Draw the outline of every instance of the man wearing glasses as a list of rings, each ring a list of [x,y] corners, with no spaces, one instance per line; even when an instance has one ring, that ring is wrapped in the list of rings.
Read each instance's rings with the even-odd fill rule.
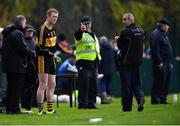
[[[120,58],[119,56],[120,63],[119,67],[120,67],[121,88],[122,98],[122,111],[124,112],[128,111],[132,111],[132,107],[133,93],[135,96],[137,101],[138,107],[138,111],[143,111],[144,107],[143,108],[144,100],[144,93],[141,88],[140,71],[140,66],[142,62],[143,48],[143,42],[145,38],[144,35],[144,31],[139,27],[135,25],[134,20],[135,19],[133,14],[129,13],[125,13],[124,15],[123,13],[123,19],[122,23],[125,25],[125,29],[121,31],[121,35],[114,38],[117,39],[117,45],[120,51]]]

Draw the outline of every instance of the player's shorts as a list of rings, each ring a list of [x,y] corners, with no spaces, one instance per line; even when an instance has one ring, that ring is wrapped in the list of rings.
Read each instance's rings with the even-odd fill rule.
[[[40,73],[55,74],[56,68],[55,59],[52,57],[38,56],[37,62],[38,72],[39,73]]]

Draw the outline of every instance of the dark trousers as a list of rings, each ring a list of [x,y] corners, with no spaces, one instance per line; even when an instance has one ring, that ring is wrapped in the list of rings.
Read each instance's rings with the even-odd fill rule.
[[[25,78],[25,82],[24,84],[22,93],[21,100],[22,107],[26,109],[27,110],[31,110],[31,107],[35,99],[34,99],[36,95],[36,90],[37,92],[35,85],[36,87],[37,81],[37,77],[36,75],[38,74],[34,73],[27,73]]]
[[[122,97],[122,101],[123,109],[130,109],[132,108],[132,104],[133,94],[135,95],[137,102],[138,102],[143,99],[144,95],[144,91],[143,93],[141,86],[140,71],[140,66],[138,65],[131,65],[127,66],[122,66],[120,69],[121,86]]]
[[[111,95],[111,88],[112,78],[112,74],[104,74],[103,78],[100,80],[100,93],[105,92],[108,94],[106,95]]]
[[[83,108],[94,106],[96,102],[97,88],[97,72],[95,68],[93,69],[89,69],[81,67],[79,68],[78,69],[78,78],[79,82],[78,89],[79,90],[78,97],[79,107],[85,107]]]
[[[154,79],[152,88],[151,93],[151,101],[154,102],[166,102],[167,98],[168,91],[169,87],[170,81],[172,70],[171,65],[169,61],[165,61],[164,63],[163,61],[163,67],[162,69],[158,68],[158,66],[154,64],[153,65],[153,75]]]
[[[25,76],[25,74],[15,73],[17,74],[11,74],[7,73],[6,76],[7,74],[7,82],[8,82],[6,94],[7,99],[6,104],[6,109],[7,113],[16,112],[20,111],[19,103],[22,90],[22,88],[24,84]]]

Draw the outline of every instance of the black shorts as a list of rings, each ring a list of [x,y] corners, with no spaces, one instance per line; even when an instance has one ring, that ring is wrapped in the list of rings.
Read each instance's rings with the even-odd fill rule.
[[[55,74],[56,68],[55,59],[53,57],[39,56],[38,57],[37,61],[38,73],[40,73]]]

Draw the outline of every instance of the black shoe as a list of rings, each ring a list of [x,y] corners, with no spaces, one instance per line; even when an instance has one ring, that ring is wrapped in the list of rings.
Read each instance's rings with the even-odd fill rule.
[[[79,104],[78,107],[78,109],[87,109],[88,108],[87,105],[81,104]]]
[[[87,109],[87,107],[79,106],[78,105],[78,109]]]
[[[160,104],[171,104],[169,102],[165,101],[160,101]]]
[[[138,111],[140,112],[144,110],[144,105],[145,101],[143,97],[142,100],[141,98],[138,102]]]
[[[131,109],[122,109],[122,112],[131,112],[133,110]]]
[[[88,107],[88,109],[99,109],[95,106],[93,107]]]
[[[132,107],[130,106],[126,107],[128,106],[125,107],[124,105],[122,108],[122,112],[131,112],[132,111]]]
[[[151,104],[160,104],[160,98],[152,97],[151,100]]]
[[[151,101],[152,106],[153,105],[160,104],[160,102]]]
[[[88,105],[88,109],[99,109],[94,105]]]
[[[140,112],[144,110],[143,102],[142,104],[138,104],[138,111]]]

